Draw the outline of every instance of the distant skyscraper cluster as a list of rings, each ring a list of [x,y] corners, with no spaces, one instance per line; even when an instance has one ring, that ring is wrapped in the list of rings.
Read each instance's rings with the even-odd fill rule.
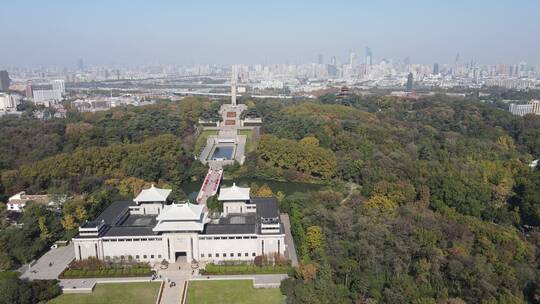
[[[494,86],[520,90],[540,89],[540,66],[535,66],[522,61],[515,64],[479,64],[477,60],[466,60],[458,53],[446,63],[438,62],[427,64],[414,63],[409,56],[396,60],[389,58],[375,57],[371,48],[367,46],[362,51],[352,50],[345,56],[339,57],[332,54],[315,54],[311,63],[299,64],[259,64],[251,65],[239,64],[234,66],[236,77],[230,81],[238,81],[237,94],[243,94],[242,90],[249,88],[256,90],[282,90],[287,93],[302,94],[325,89],[335,86],[353,88],[357,87],[368,88],[373,87],[397,90],[418,90],[434,88],[446,88],[461,87],[478,88]],[[10,77],[16,80],[11,85],[11,91],[18,91],[37,102],[45,102],[60,100],[66,89],[65,84],[68,83],[70,87],[89,82],[111,81],[110,85],[115,85],[112,81],[123,79],[130,81],[158,79],[167,83],[172,79],[195,76],[217,77],[218,82],[224,79],[230,79],[231,67],[205,64],[187,66],[169,65],[119,66],[91,66],[85,65],[82,58],[76,61],[76,65],[67,68],[55,67],[36,68],[16,67],[0,73],[0,91],[8,91],[10,87]]]

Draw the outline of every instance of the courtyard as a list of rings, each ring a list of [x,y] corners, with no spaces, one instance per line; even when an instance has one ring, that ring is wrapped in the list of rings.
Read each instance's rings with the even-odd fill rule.
[[[241,304],[248,303],[271,304],[276,304],[285,303],[285,296],[281,294],[280,289],[278,288],[257,289],[253,287],[253,282],[250,280],[212,280],[210,281],[190,281],[187,293],[187,304],[225,304],[230,303]]]
[[[49,304],[67,304],[71,303],[84,304],[119,304],[123,303],[138,304],[154,304],[157,298],[160,286],[160,282],[145,282],[143,283],[115,283],[97,284],[93,292],[92,293],[72,294],[63,294],[49,302]]]

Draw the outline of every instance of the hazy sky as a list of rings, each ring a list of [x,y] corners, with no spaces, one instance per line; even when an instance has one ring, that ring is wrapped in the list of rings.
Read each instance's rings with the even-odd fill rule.
[[[387,57],[398,61],[409,55],[413,63],[453,62],[457,51],[463,60],[477,59],[480,63],[515,63],[522,60],[540,65],[540,0],[377,0],[325,1],[265,0],[237,1],[233,0],[203,1],[180,0],[176,1],[153,0],[139,1],[91,0],[49,0],[45,1],[3,0],[0,6],[0,66],[21,65],[75,65],[78,58],[83,58],[86,64],[183,64],[206,63],[224,64],[237,63],[297,63],[316,62],[318,54],[323,54],[326,62],[334,55],[344,61],[351,49],[363,58],[365,46],[370,46],[376,60]]]

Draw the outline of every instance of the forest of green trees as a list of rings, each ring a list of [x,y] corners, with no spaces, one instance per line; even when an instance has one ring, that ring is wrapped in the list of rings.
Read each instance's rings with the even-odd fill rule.
[[[347,199],[333,186],[322,192],[287,196],[282,202],[282,210],[290,213],[295,239],[302,263],[295,277],[286,281],[281,287],[290,303],[538,303],[540,299],[537,253],[540,235],[537,231],[540,212],[540,171],[531,169],[528,165],[540,152],[540,116],[517,117],[496,107],[474,99],[454,100],[441,95],[415,101],[384,97],[353,97],[338,102],[329,95],[316,102],[283,103],[272,101],[258,103],[257,108],[265,120],[259,147],[244,166],[245,174],[281,180],[322,182],[329,181],[351,181],[359,185],[359,190]]]
[[[132,197],[143,187],[153,183],[169,186],[175,189],[173,196],[184,199],[185,194],[180,191],[180,184],[204,175],[207,169],[193,159],[194,130],[200,114],[213,107],[209,101],[192,98],[179,103],[164,103],[143,107],[125,107],[103,112],[82,114],[69,111],[68,118],[43,121],[32,118],[1,117],[0,122],[0,201],[5,202],[9,196],[23,190],[32,194],[49,193],[57,200],[64,198],[63,214],[59,214],[37,205],[27,209],[22,219],[22,228],[9,227],[5,220],[5,204],[0,204],[2,219],[0,225],[0,269],[10,269],[30,261],[40,255],[58,238],[68,238],[74,234],[79,224],[94,217],[115,199]]]
[[[281,289],[291,303],[540,303],[540,274],[538,270],[538,250],[540,243],[540,170],[528,166],[540,153],[540,116],[516,117],[501,108],[472,97],[458,100],[440,95],[410,100],[379,96],[352,96],[342,101],[328,95],[312,101],[268,100],[249,101],[250,110],[263,118],[264,123],[255,149],[247,154],[244,166],[234,166],[234,177],[250,179],[316,183],[324,186],[316,191],[297,189],[297,193],[279,197],[281,211],[289,213],[293,234],[301,262],[294,275],[283,283]],[[188,98],[178,102],[162,102],[153,106],[120,108],[98,113],[70,113],[65,120],[54,119],[42,121],[31,118],[0,117],[0,201],[19,191],[68,196],[61,214],[36,206],[29,207],[23,218],[23,228],[9,227],[3,221],[0,233],[0,269],[12,269],[37,257],[56,239],[70,237],[80,223],[96,215],[115,199],[132,196],[149,183],[171,186],[179,199],[186,195],[179,190],[181,184],[204,176],[206,168],[193,158],[197,119],[215,110],[215,104],[206,99]]]

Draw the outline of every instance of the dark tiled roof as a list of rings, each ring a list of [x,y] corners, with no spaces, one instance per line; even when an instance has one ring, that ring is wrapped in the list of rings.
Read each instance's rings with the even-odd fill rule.
[[[228,214],[228,216],[219,219],[219,224],[255,224],[256,222],[256,218],[254,213],[252,214]]]
[[[107,225],[112,226],[115,224],[115,221],[118,217],[120,215],[127,209],[131,206],[135,206],[136,204],[135,202],[131,201],[118,201],[114,202],[108,207],[97,217],[95,221],[100,223],[103,219]]]
[[[131,215],[131,214],[118,226],[127,227],[154,227],[156,223],[156,215]]]
[[[128,215],[127,210],[130,206],[134,206],[137,204],[132,201],[115,201],[101,213],[94,221],[88,222],[82,227],[86,228],[95,227],[102,221],[104,221],[106,225],[100,232],[100,237],[105,236],[112,236],[116,237],[123,236],[141,236],[154,235],[152,229],[156,222],[155,216],[149,215]],[[95,236],[83,236],[79,234],[75,238],[95,238]]]
[[[207,224],[202,234],[256,234],[256,224]]]
[[[270,197],[268,198],[251,198],[251,202],[256,204],[257,219],[258,218],[279,218],[279,214],[278,203],[277,199],[274,197]]]

